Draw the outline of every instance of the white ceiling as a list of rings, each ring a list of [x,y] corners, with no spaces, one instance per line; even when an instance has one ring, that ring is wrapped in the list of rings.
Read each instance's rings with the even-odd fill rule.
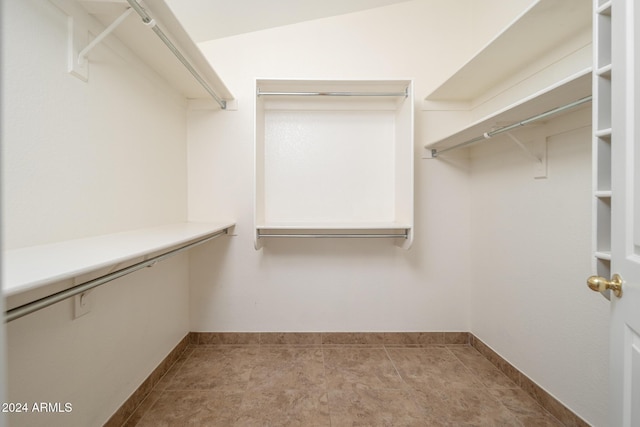
[[[199,42],[311,20],[350,13],[407,1],[410,0],[166,0],[169,5],[186,30],[195,41]]]

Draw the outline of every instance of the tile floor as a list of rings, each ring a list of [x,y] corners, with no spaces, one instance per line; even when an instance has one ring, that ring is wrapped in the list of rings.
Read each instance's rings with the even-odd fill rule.
[[[558,426],[562,425],[471,346],[463,345],[438,345],[418,347],[379,345],[375,346],[323,345],[191,345],[158,384],[125,425],[129,427],[164,426],[305,426]]]

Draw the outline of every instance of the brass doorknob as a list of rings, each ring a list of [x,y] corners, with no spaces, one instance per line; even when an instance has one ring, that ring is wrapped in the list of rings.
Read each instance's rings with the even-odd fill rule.
[[[623,280],[618,274],[614,274],[611,280],[598,276],[592,276],[588,278],[587,283],[590,289],[594,290],[592,291],[602,292],[608,289],[612,290],[616,297],[622,297],[622,286]]]

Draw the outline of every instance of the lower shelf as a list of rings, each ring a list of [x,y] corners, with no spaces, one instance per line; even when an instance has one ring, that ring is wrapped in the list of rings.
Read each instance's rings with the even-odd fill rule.
[[[396,243],[407,250],[411,245],[413,237],[412,227],[405,224],[390,223],[378,224],[363,223],[363,224],[290,224],[285,225],[281,224],[258,225],[256,228],[255,239],[255,249],[261,249],[264,239],[277,238],[288,238],[292,239],[301,238],[344,238],[377,239],[396,239]]]
[[[88,281],[117,269],[126,267],[138,261],[148,259],[233,227],[234,222],[204,223],[192,223],[186,222],[87,238],[73,240],[6,251],[3,255],[4,278],[2,287],[6,310],[11,309],[74,287],[79,283]]]

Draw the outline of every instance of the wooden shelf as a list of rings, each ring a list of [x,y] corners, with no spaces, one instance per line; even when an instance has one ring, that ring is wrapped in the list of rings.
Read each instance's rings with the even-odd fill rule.
[[[3,294],[7,300],[7,309],[32,301],[73,286],[72,279],[90,274],[97,271],[127,263],[152,254],[156,255],[234,226],[234,222],[202,223],[191,223],[187,222],[87,238],[5,251],[3,257]]]
[[[145,25],[137,14],[133,13],[114,31],[115,36],[126,45],[129,49],[187,99],[210,100],[213,106],[214,101],[207,92],[156,35],[152,30]],[[142,0],[140,3],[154,19],[160,28],[178,48],[221,99],[228,101],[233,100],[233,96],[213,69],[210,64],[176,18],[170,8],[164,0],[154,0],[146,6]],[[102,23],[105,27],[109,25],[130,6],[125,0],[79,0],[84,9]]]

